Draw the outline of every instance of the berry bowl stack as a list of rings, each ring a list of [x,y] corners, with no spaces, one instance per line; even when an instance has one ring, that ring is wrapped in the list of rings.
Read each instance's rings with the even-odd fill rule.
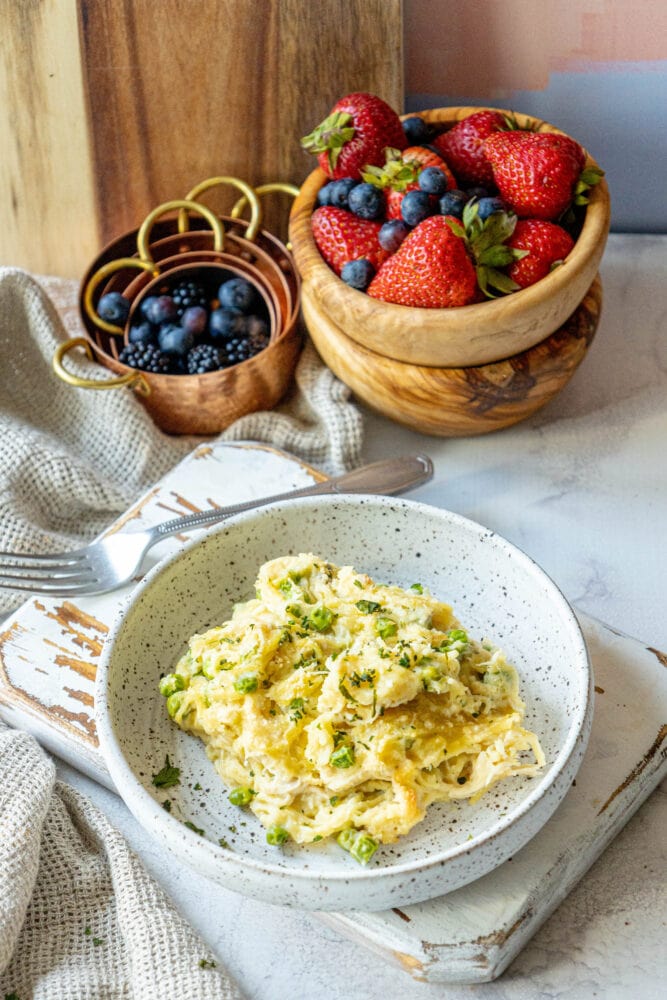
[[[579,144],[553,126],[524,114],[487,108],[453,107],[428,110],[400,119],[384,102],[368,94],[351,94],[339,101],[325,121],[301,142],[321,164],[305,180],[290,216],[290,239],[302,282],[302,308],[305,324],[324,361],[365,403],[392,419],[423,432],[443,436],[471,435],[506,427],[532,414],[560,391],[582,361],[598,326],[602,295],[597,273],[609,230],[610,205],[603,172]]]
[[[256,193],[243,182],[228,178],[213,178],[197,186],[186,199],[168,202],[151,211],[139,229],[116,238],[94,260],[81,283],[80,310],[87,337],[71,339],[57,349],[53,368],[65,382],[88,389],[133,388],[157,425],[172,434],[214,435],[244,414],[275,406],[289,388],[302,343],[297,323],[300,303],[300,282],[290,253],[278,239],[260,229],[262,212]],[[251,205],[251,222],[242,221],[235,210],[230,218],[218,216],[194,199],[217,183],[233,184],[242,193],[241,203]],[[117,377],[82,379],[64,365],[65,355],[78,345]]]

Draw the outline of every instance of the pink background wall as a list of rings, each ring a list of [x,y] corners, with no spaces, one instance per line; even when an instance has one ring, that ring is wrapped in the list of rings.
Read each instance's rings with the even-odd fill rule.
[[[487,104],[535,114],[568,131],[586,147],[606,171],[612,195],[612,225],[616,230],[667,232],[667,200],[664,177],[667,154],[667,2],[663,0],[551,0],[404,0],[406,111],[448,104]]]

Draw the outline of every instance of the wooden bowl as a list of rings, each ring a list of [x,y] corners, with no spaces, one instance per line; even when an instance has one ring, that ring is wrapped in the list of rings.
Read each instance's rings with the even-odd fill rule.
[[[317,168],[308,176],[293,206],[290,218],[290,238],[296,263],[301,275],[304,295],[311,306],[305,320],[315,339],[317,324],[323,324],[325,335],[330,324],[361,346],[377,355],[407,363],[437,367],[475,366],[508,358],[535,346],[564,324],[579,305],[595,277],[606,242],[610,219],[609,193],[604,179],[592,189],[581,232],[565,262],[536,284],[502,298],[468,306],[445,309],[414,308],[381,302],[347,286],[324,262],[313,239],[310,220],[319,188],[327,181],[324,172]],[[449,127],[480,109],[476,107],[450,107],[421,112],[421,116],[430,123]],[[522,114],[514,113],[521,126],[531,125],[539,131],[560,132],[554,126]],[[596,165],[588,156],[587,165]]]
[[[367,405],[383,415],[417,431],[443,437],[472,436],[507,427],[528,417],[552,399],[567,383],[583,359],[596,331],[601,310],[602,290],[597,278],[579,306],[562,326],[540,343],[507,359],[479,366],[439,368],[409,364],[377,354],[348,337],[346,332],[322,311],[321,305],[305,281],[302,296],[302,311],[313,340],[324,362]]]

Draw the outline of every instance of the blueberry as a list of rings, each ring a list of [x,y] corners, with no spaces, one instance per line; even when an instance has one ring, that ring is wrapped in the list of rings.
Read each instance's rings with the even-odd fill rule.
[[[205,309],[199,306],[192,306],[185,309],[181,318],[181,324],[184,329],[192,333],[195,338],[201,335],[205,330],[208,319],[208,315]]]
[[[399,247],[410,231],[410,227],[405,224],[402,220],[396,219],[387,221],[383,224],[378,233],[378,241],[381,247],[390,253],[394,253]]]
[[[478,218],[483,221],[489,217],[493,213],[507,211],[507,206],[500,197],[484,197],[479,199],[478,206]]]
[[[433,206],[430,196],[421,190],[411,190],[406,193],[401,202],[401,215],[404,222],[409,226],[413,227],[417,225],[428,217],[433,214]]]
[[[146,301],[146,306],[142,311],[146,318],[155,325],[171,322],[177,318],[177,307],[171,296],[162,295],[157,297],[152,297]]]
[[[265,319],[259,316],[254,315],[247,317],[247,333],[248,339],[252,341],[256,340],[257,342],[264,341],[268,344],[270,337],[268,324]]]
[[[212,311],[209,322],[209,333],[212,340],[216,342],[220,340],[225,340],[244,335],[246,331],[247,317],[235,310],[220,308]]]
[[[466,189],[466,193],[468,200],[474,197],[479,199],[490,196],[490,192],[487,187],[479,186],[473,186]]]
[[[409,145],[418,145],[427,142],[431,136],[431,128],[420,116],[410,116],[402,122],[403,130]]]
[[[110,292],[103,295],[100,299],[97,306],[97,312],[100,318],[107,322],[120,325],[124,324],[129,314],[130,306],[129,300],[119,292]]]
[[[439,205],[439,210],[441,214],[454,216],[459,219],[462,219],[463,210],[470,197],[461,190],[455,189],[447,192],[440,198]]]
[[[185,355],[194,346],[194,338],[193,334],[182,327],[172,323],[166,323],[159,328],[158,333],[158,343],[161,351],[166,354]]]
[[[361,183],[350,189],[348,203],[349,210],[362,219],[374,220],[384,215],[385,209],[385,201],[383,193],[379,188],[369,183]]]
[[[130,344],[156,344],[155,330],[148,321],[144,321],[130,328],[128,336],[128,340]]]
[[[329,182],[319,189],[316,201],[318,206],[326,206],[331,204],[331,193],[334,182]]]
[[[249,312],[255,304],[256,300],[256,292],[254,286],[249,282],[242,278],[237,277],[228,280],[221,285],[218,291],[218,296],[221,308],[232,309],[242,312]]]
[[[363,291],[367,288],[375,273],[373,265],[366,258],[360,258],[355,260],[347,262],[343,267],[341,271],[341,277],[343,281],[352,287],[357,289]]]
[[[430,195],[441,196],[447,191],[448,179],[439,167],[425,167],[420,173],[418,179],[418,184],[420,190]]]
[[[333,182],[331,185],[330,199],[329,204],[334,207],[348,209],[349,205],[348,199],[351,191],[359,182],[356,178],[346,177]]]

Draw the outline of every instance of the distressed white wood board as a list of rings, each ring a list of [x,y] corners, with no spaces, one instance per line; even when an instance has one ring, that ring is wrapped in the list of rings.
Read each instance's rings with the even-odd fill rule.
[[[498,977],[658,783],[666,770],[667,716],[667,656],[584,615],[579,615],[595,671],[596,699],[592,736],[577,779],[559,809],[535,838],[511,860],[478,881],[438,899],[397,910],[375,913],[354,912],[319,915],[325,922],[424,981],[474,984]],[[111,594],[80,598],[76,602],[31,598],[6,620],[0,632],[0,714],[6,721],[32,732],[49,750],[107,786],[113,787],[97,745],[93,702],[95,670],[110,623],[132,586]],[[217,444],[198,447],[112,526],[107,534],[127,525],[144,526],[172,516],[306,485],[324,477],[293,457],[259,444]],[[147,557],[145,570],[183,543],[185,537],[164,540]]]

